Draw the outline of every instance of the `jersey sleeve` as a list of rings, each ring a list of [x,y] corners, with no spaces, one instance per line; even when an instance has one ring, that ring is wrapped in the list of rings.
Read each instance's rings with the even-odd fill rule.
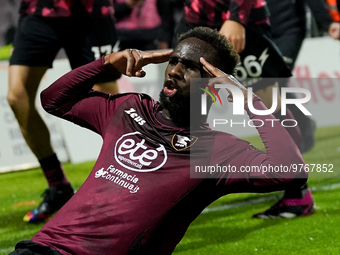
[[[306,182],[308,175],[304,168],[299,167],[305,164],[301,154],[294,141],[279,121],[276,120],[273,115],[267,115],[261,116],[250,112],[247,105],[246,110],[250,118],[256,126],[267,152],[262,152],[246,142],[244,142],[241,149],[236,153],[229,160],[225,161],[225,165],[234,167],[234,172],[230,171],[227,173],[218,176],[218,185],[226,186],[229,192],[268,192],[285,189],[289,186],[300,187]],[[255,109],[260,110],[267,109],[259,97],[253,98],[253,105]]]
[[[89,129],[101,135],[103,135],[108,122],[110,121],[116,110],[127,98],[134,94],[121,94],[111,95],[97,91],[92,90],[93,85],[104,78],[106,76],[111,74],[104,66],[104,56],[102,58],[80,67],[73,70],[61,77],[41,93],[41,100],[43,108],[49,113],[56,116],[72,122],[81,126]]]
[[[247,24],[250,13],[254,5],[254,1],[244,0],[231,0],[230,2],[229,9],[228,11],[230,15],[225,16],[224,19],[225,20],[232,20],[242,24],[245,25]]]

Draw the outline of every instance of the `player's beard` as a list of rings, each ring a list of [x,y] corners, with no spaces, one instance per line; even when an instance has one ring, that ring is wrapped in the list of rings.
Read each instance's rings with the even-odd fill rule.
[[[196,125],[205,122],[199,112],[201,100],[200,102],[201,94],[197,93],[197,94],[185,97],[180,95],[176,95],[172,97],[167,97],[163,90],[161,90],[160,95],[160,103],[164,109],[167,109],[173,122],[178,126],[185,127]]]
[[[178,95],[176,95],[170,98],[165,95],[164,90],[161,90],[159,99],[161,104],[164,109],[167,109],[170,115],[172,121],[177,125],[183,127],[190,126],[190,97],[185,97]]]

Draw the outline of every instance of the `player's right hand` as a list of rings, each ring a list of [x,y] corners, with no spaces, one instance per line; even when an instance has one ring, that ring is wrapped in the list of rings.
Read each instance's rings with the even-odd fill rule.
[[[146,75],[145,71],[141,68],[145,66],[145,65],[153,63],[154,64],[158,63],[162,63],[168,61],[171,54],[172,54],[172,50],[167,51],[163,52],[145,52],[135,49],[127,49],[122,51],[109,54],[105,56],[104,65],[108,68],[112,70],[118,71],[128,76],[143,77]]]
[[[243,98],[246,100],[243,102],[247,103],[248,92],[244,85],[239,82],[235,77],[229,74],[224,73],[223,71],[209,63],[209,62],[202,57],[199,59],[203,66],[203,68],[209,75],[213,77],[213,78],[209,80],[209,84],[207,85],[214,87],[215,84],[229,84],[234,86],[238,88],[242,91],[243,95]],[[232,91],[227,88],[225,89],[229,92],[228,100],[229,102],[233,102],[233,96]],[[253,92],[253,97],[255,97],[255,95]]]

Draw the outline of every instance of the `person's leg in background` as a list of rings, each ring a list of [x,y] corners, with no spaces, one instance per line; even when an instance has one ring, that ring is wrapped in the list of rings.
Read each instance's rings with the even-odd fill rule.
[[[294,68],[295,62],[298,56],[302,43],[304,39],[304,32],[295,31],[285,35],[279,38],[272,38],[280,50],[282,54],[287,65],[293,70]],[[302,153],[306,152],[310,150],[314,147],[315,141],[315,134],[316,124],[314,120],[308,116],[302,113],[300,109],[293,104],[289,104],[288,107],[291,111],[297,121],[300,128],[302,137],[301,150]],[[289,80],[283,80],[279,83],[280,87],[287,87]],[[296,98],[296,95],[292,93],[287,94],[287,98],[292,99]]]
[[[95,45],[89,38],[98,38],[105,41],[99,41],[100,56],[112,52],[107,52],[107,43],[111,47],[116,43],[114,24],[110,18],[106,20],[106,24],[100,23],[101,29],[96,28],[89,30],[90,20],[84,17],[54,18],[47,18],[32,16],[27,16],[20,19],[14,44],[14,50],[10,60],[9,77],[9,89],[7,99],[17,119],[24,138],[39,162],[49,186],[44,193],[43,200],[39,206],[24,216],[24,222],[35,222],[44,221],[61,208],[73,195],[74,191],[66,177],[60,162],[51,145],[49,130],[35,107],[35,100],[40,82],[47,69],[52,67],[52,63],[59,49],[64,47],[69,59],[72,69],[95,60]],[[121,74],[113,74],[113,76],[102,82],[98,89],[110,93],[118,93],[116,80]]]
[[[8,102],[11,107],[18,122],[21,131],[26,142],[38,160],[41,166],[49,187],[45,192],[42,203],[35,209],[25,215],[24,221],[31,222],[43,221],[49,217],[61,207],[72,196],[74,192],[65,175],[62,167],[51,145],[49,130],[35,107],[35,100],[40,82],[44,74],[51,64],[58,50],[58,46],[52,42],[56,39],[54,34],[50,29],[49,25],[45,23],[40,19],[32,16],[27,16],[20,21],[14,45],[14,50],[10,60],[9,75],[9,88],[7,98]],[[39,33],[44,35],[42,44],[39,37]]]
[[[282,198],[267,210],[253,215],[256,218],[272,218],[276,217],[291,218],[299,216],[303,216],[313,214],[315,210],[314,202],[311,191],[306,184],[299,188],[286,190]],[[316,129],[315,121],[308,116],[304,115],[298,107],[293,104],[289,104],[287,108],[297,122],[300,130],[300,143],[299,147],[302,154],[303,153],[312,149],[315,143],[315,127]],[[280,38],[273,38],[273,40],[280,50],[287,65],[293,70],[296,59],[304,38],[303,34],[299,33],[291,33],[293,34],[283,36]],[[281,78],[279,83],[280,88],[288,86],[289,78]],[[292,99],[296,98],[296,94],[290,93],[287,94],[287,98]],[[282,120],[281,112],[278,112],[273,115],[278,119]],[[291,133],[292,137],[298,137]],[[289,133],[289,128],[286,128]]]
[[[117,34],[114,21],[111,16],[106,17],[92,17],[92,19],[88,21],[89,23],[89,27],[87,36],[85,40],[85,44],[83,48],[80,56],[74,55],[74,48],[79,48],[79,45],[73,41],[69,41],[67,37],[64,39],[71,43],[70,50],[65,47],[72,69],[82,65],[86,64],[99,58],[104,55],[108,54],[112,52],[117,41]],[[120,78],[121,74],[117,72],[112,74],[112,75],[94,86],[92,89],[112,94],[120,93],[119,92],[117,80]]]

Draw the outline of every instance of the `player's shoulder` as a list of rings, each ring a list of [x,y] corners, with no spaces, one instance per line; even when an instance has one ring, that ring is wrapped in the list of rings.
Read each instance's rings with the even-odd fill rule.
[[[139,101],[144,101],[142,100],[148,101],[152,101],[156,102],[150,95],[142,93],[132,92],[125,92],[127,93],[122,93],[110,94],[109,97],[111,100],[120,99],[127,99]]]
[[[109,96],[109,100],[115,100],[124,101],[128,104],[136,105],[140,105],[142,107],[152,107],[159,104],[159,102],[152,98],[150,95],[142,93],[130,92],[126,92],[128,93],[124,93],[110,94]]]

